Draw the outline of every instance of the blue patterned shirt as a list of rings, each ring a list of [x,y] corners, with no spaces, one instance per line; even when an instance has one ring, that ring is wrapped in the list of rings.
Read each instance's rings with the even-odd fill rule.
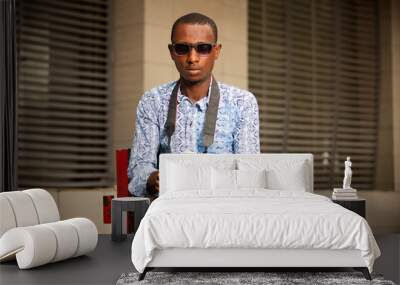
[[[139,102],[137,109],[136,128],[128,170],[129,184],[129,192],[136,196],[145,196],[147,179],[151,173],[157,170],[158,159],[157,154],[159,149],[161,153],[166,152],[168,145],[168,138],[164,129],[167,118],[169,102],[176,81],[153,88],[144,94]],[[213,144],[208,147],[207,153],[260,153],[259,134],[259,118],[257,102],[255,96],[251,93],[223,83],[218,82],[220,98]],[[210,96],[210,88],[208,95],[193,104],[187,97],[178,91],[175,131],[171,138],[171,153],[191,152],[200,153],[204,152],[205,148],[202,143],[202,133],[205,121],[205,116]]]

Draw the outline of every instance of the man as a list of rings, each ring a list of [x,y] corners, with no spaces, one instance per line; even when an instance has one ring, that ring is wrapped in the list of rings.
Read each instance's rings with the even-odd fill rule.
[[[188,152],[205,153],[260,153],[258,107],[255,97],[249,92],[216,81],[212,75],[213,66],[221,51],[221,45],[217,43],[218,32],[215,22],[206,16],[198,13],[191,13],[176,20],[171,30],[171,43],[169,47],[170,55],[175,64],[180,76],[179,80],[156,87],[145,93],[139,102],[137,110],[136,131],[132,149],[128,172],[130,180],[129,191],[136,196],[157,196],[159,191],[158,154],[167,152],[176,153]]]

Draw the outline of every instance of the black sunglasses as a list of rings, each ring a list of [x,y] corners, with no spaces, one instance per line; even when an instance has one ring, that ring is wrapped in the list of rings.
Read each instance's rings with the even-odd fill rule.
[[[185,43],[172,43],[174,44],[169,44],[170,49],[178,56],[188,55],[190,52],[191,48],[194,48],[196,51],[200,56],[205,56],[210,54],[213,48],[216,44],[206,43],[189,44]]]

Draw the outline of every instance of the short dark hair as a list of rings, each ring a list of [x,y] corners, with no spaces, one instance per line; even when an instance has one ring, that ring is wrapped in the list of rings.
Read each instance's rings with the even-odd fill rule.
[[[171,34],[171,42],[173,41],[173,37],[176,27],[181,24],[191,24],[208,25],[210,26],[214,35],[215,43],[217,42],[218,35],[218,31],[216,23],[210,18],[202,14],[198,13],[189,13],[177,19],[174,23],[172,27]]]

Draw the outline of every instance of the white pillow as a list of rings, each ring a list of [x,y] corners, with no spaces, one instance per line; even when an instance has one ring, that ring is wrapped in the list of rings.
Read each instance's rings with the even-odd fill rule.
[[[212,168],[212,188],[215,190],[237,190],[243,188],[266,188],[266,170],[238,170],[218,169]]]
[[[237,187],[236,170],[224,169],[220,169],[212,168],[212,189],[216,190],[220,189],[231,190],[236,190]]]
[[[171,163],[167,166],[169,167],[168,171],[170,175],[169,174],[168,181],[168,191],[181,191],[197,189],[211,189],[211,167],[195,165],[184,165],[173,163]]]
[[[308,190],[309,180],[307,165],[306,161],[285,159],[276,160],[248,159],[240,159],[237,161],[239,170],[247,170],[266,169],[266,186],[268,189],[277,190],[300,191],[304,191]]]
[[[267,188],[273,190],[299,191],[306,192],[307,183],[306,178],[303,173],[304,172],[301,166],[296,168],[290,169],[285,171],[274,169],[267,171]]]
[[[267,170],[264,169],[260,170],[236,170],[237,182],[237,187],[240,188],[267,188],[267,180],[266,171]]]

